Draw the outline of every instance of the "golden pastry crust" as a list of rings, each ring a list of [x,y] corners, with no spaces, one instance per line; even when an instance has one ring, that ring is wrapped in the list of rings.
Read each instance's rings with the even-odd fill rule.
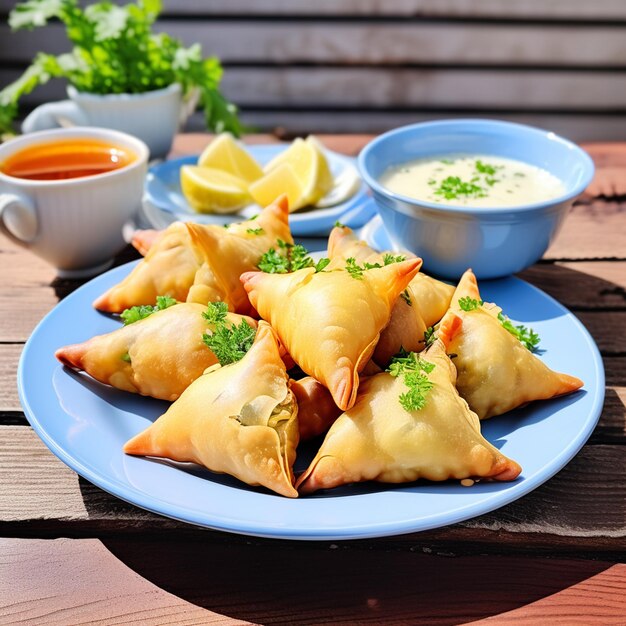
[[[201,316],[207,307],[193,303],[182,303],[154,313],[146,318],[107,334],[96,336],[85,342],[64,347],[56,351],[55,357],[71,368],[84,371],[97,380],[122,390],[170,401],[176,400],[187,387],[209,367],[217,363],[217,358],[202,340],[203,333],[212,333],[213,327]],[[251,318],[229,313],[226,320],[236,326],[244,319],[251,327],[256,327],[256,321]]]
[[[158,295],[168,295],[180,301],[189,301],[204,304],[215,301],[227,302],[230,310],[245,314],[250,312],[249,302],[239,282],[239,276],[242,272],[255,269],[263,253],[276,245],[278,238],[292,244],[288,221],[288,207],[286,197],[282,197],[260,213],[258,218],[232,225],[227,229],[217,226],[177,222],[172,224],[159,236],[155,235],[146,255],[123,281],[110,289],[93,303],[98,310],[117,313],[136,305],[153,305]]]
[[[229,474],[252,486],[262,485],[284,496],[298,497],[293,485],[293,466],[298,442],[297,403],[288,385],[288,377],[279,354],[275,333],[268,324],[261,322],[252,348],[239,362],[216,369],[211,369],[191,384],[169,410],[144,431],[125,444],[124,449],[127,454],[160,457],[182,462],[195,462],[215,472]]]
[[[399,297],[394,306],[389,323],[382,333],[372,359],[383,368],[389,361],[402,348],[408,351],[418,352],[424,349],[424,332],[439,321],[449,307],[454,287],[419,272],[407,286],[405,297]],[[333,228],[329,238],[328,252],[332,268],[344,267],[346,259],[353,257],[360,266],[363,262],[384,264],[384,252],[378,253],[356,237],[351,229],[345,226]],[[415,258],[410,252],[402,252],[406,258]]]
[[[481,419],[486,419],[506,412],[532,401],[546,399],[573,392],[585,384],[578,378],[551,370],[543,361],[533,354],[513,335],[504,328],[498,319],[501,309],[494,304],[487,303],[471,311],[463,311],[459,305],[459,299],[466,297],[480,301],[480,294],[475,276],[469,269],[461,279],[452,299],[451,308],[442,320],[437,333],[449,343],[449,350],[457,355],[454,362],[458,372],[457,387],[460,393]]]
[[[304,372],[314,377],[328,388],[337,406],[345,410],[354,403],[358,386],[358,374],[365,366],[373,352],[382,330],[388,322],[392,307],[397,297],[419,270],[421,259],[412,259],[365,271],[360,279],[356,279],[344,270],[316,273],[312,267],[289,274],[268,274],[261,272],[250,272],[242,275],[241,279],[253,305],[261,317],[270,323],[293,359]]]
[[[301,441],[308,440],[326,432],[342,411],[334,402],[330,393],[326,387],[312,377],[306,377],[299,380],[290,380],[290,387],[298,401],[298,422]]]
[[[474,477],[507,480],[514,480],[521,471],[520,465],[506,457],[481,436],[478,418],[459,395],[454,386],[455,370],[442,341],[438,339],[421,357],[436,367],[427,375],[433,386],[428,393],[425,406],[420,410],[407,411],[401,404],[398,397],[408,390],[403,379],[384,372],[371,377],[362,383],[355,405],[339,417],[331,427],[319,451],[310,466],[298,479],[297,487],[302,494],[341,485],[369,480],[391,483],[400,483],[424,479],[437,481]]]

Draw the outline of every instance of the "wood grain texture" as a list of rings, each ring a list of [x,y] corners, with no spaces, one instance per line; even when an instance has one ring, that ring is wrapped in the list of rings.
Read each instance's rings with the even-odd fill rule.
[[[556,20],[626,20],[626,10],[621,0],[599,0],[592,5],[584,3],[573,3],[569,0],[552,0],[548,3],[543,0],[519,0],[512,5],[509,0],[482,0],[479,4],[472,0],[368,0],[317,0],[313,6],[309,0],[213,0],[163,0],[164,14],[168,16],[219,17],[224,15],[239,16],[272,16],[359,17],[365,18],[380,17],[435,17],[459,19],[466,18]],[[15,6],[14,0],[0,0],[0,12],[7,12]],[[126,0],[116,0],[116,4],[124,4]]]
[[[626,446],[588,445],[554,478],[527,496],[494,512],[434,533],[420,533],[420,537],[455,542],[469,534],[480,540],[475,549],[501,552],[503,534],[507,537],[506,550],[513,546],[522,551],[534,548],[529,536],[539,540],[551,535],[563,539],[562,545],[554,549],[557,554],[560,549],[593,550],[626,554],[626,486],[622,480],[626,469]],[[121,501],[76,476],[47,451],[34,432],[27,426],[0,426],[0,496],[0,534],[19,534],[28,528],[30,532],[49,534],[63,520],[66,533],[89,533],[104,529],[129,532],[134,530],[187,530],[193,534],[193,528],[185,524],[157,516]],[[410,541],[411,534],[403,539],[385,539],[380,541]],[[219,539],[221,534],[203,531]]]
[[[472,622],[473,626],[534,626],[539,623],[549,623],[555,626],[585,626],[594,622],[606,626],[623,626],[626,613],[626,564],[616,564],[606,570],[554,595],[512,611],[479,621]]]
[[[590,110],[596,113],[618,109],[626,102],[622,88],[624,77],[622,73],[600,70],[592,72],[545,70],[520,70],[512,73],[510,69],[406,68],[268,66],[264,67],[229,67],[224,75],[221,88],[228,98],[244,109],[272,108],[282,110],[305,107],[310,109],[329,107],[341,110],[360,108],[372,110],[419,108],[424,109],[470,109],[496,111],[552,110],[557,112]],[[65,82],[53,81],[24,97],[21,103],[25,106],[35,106],[41,103],[65,98]],[[6,85],[18,79],[22,69],[0,69],[0,85]]]
[[[294,20],[170,20],[164,19],[157,23],[156,28],[182,40],[187,45],[199,42],[206,54],[215,54],[226,64],[284,64],[299,63],[338,64],[428,64],[590,67],[624,67],[626,63],[625,28],[579,23],[538,26],[524,23],[432,22],[399,20],[381,22]],[[61,25],[54,23],[42,29],[12,33],[6,24],[0,24],[0,58],[10,63],[29,63],[34,51],[41,49],[41,40],[45,36],[45,51],[54,54],[67,52],[70,48]]]
[[[59,539],[53,541],[37,540],[21,540],[0,538],[0,624],[48,625],[87,624],[118,624],[139,623],[149,625],[176,624],[206,624],[226,626],[248,623],[226,617],[193,605],[170,594],[142,578],[117,559],[96,539],[73,540]]]
[[[522,607],[538,599],[578,584],[606,570],[607,563],[572,560],[512,557],[487,558],[480,556],[443,558],[425,553],[420,550],[391,552],[380,545],[368,547],[360,544],[300,545],[296,551],[267,542],[223,546],[206,544],[200,540],[182,541],[171,547],[159,540],[132,542],[123,538],[114,538],[104,542],[112,553],[134,570],[165,589],[200,606],[225,614],[264,624],[431,624],[435,625],[458,624],[507,611],[511,607]],[[275,587],[276,579],[297,581],[288,594],[282,593]],[[218,571],[212,566],[215,562],[222,564]],[[623,599],[619,604],[614,600],[613,607],[623,606]]]

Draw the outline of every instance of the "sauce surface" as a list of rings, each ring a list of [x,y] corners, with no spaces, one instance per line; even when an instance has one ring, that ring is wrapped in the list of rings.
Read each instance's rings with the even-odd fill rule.
[[[50,141],[29,146],[13,154],[0,164],[0,171],[10,176],[32,180],[61,180],[96,175],[122,168],[133,162],[137,157],[132,151],[110,143],[89,139],[63,139],[65,140]]]
[[[544,201],[565,194],[565,188],[562,182],[548,171],[518,160],[489,155],[457,154],[415,160],[388,168],[380,178],[380,183],[391,191],[426,202],[460,206],[483,207],[512,207]]]

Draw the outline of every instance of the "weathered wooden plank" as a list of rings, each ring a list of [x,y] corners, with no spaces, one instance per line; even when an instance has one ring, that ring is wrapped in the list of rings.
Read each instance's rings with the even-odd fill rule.
[[[556,535],[575,543],[580,551],[595,545],[599,549],[626,550],[626,486],[623,480],[626,461],[626,447],[618,445],[588,445],[553,479],[527,496],[497,511],[463,523],[452,528],[471,529],[477,531],[483,542],[490,543],[503,533],[509,535],[510,542],[519,533],[527,541],[528,534]],[[71,480],[71,472],[46,450],[33,431],[27,426],[0,426],[0,446],[3,450],[0,508],[0,534],[17,533],[27,522],[44,534],[58,527],[58,519],[63,520],[67,532],[84,532],[100,527],[127,531],[134,528],[161,529],[184,528],[184,524],[148,513],[113,497],[83,480]],[[607,545],[606,538],[611,538],[614,543]],[[454,533],[449,537],[456,538],[458,533]]]
[[[170,624],[210,624],[225,626],[248,623],[198,607],[165,591],[139,575],[111,554],[98,539],[58,539],[51,541],[33,539],[27,540],[0,538],[0,624],[20,623],[25,625],[98,624],[120,624],[137,623],[153,625]]]
[[[580,67],[623,67],[626,63],[626,44],[624,40],[624,28],[589,25],[585,23],[564,25],[546,25],[539,28],[535,24],[427,22],[399,20],[395,22],[368,22],[297,20],[263,21],[253,20],[171,20],[164,19],[157,24],[157,30],[165,31],[188,44],[199,42],[207,54],[215,54],[225,63],[274,63],[279,64],[302,63],[398,64],[521,65]],[[3,24],[0,28],[0,58],[12,62],[29,62],[39,49],[55,54],[68,51],[70,47],[60,24],[51,24],[44,30],[10,32],[8,26]]]
[[[558,626],[586,625],[596,623],[606,626],[614,625],[619,626],[623,624],[626,611],[624,588],[626,587],[626,564],[616,564],[607,570],[580,583],[549,597],[510,612],[475,622],[473,626],[488,626],[492,624],[522,626],[534,626],[539,623],[549,623]]]
[[[360,106],[373,109],[417,107],[437,109],[461,108],[533,110],[578,111],[589,109],[598,112],[623,108],[626,104],[623,88],[624,76],[620,72],[570,72],[523,70],[518,71],[486,69],[397,68],[393,69],[351,68],[275,67],[253,68],[231,67],[225,73],[221,88],[229,98],[243,108],[273,107],[286,109],[298,106],[352,108]],[[24,98],[23,104],[28,106],[65,97],[63,82],[53,81]],[[7,84],[17,79],[22,72],[16,69],[0,70],[0,84]]]
[[[0,299],[0,342],[25,341],[39,321],[57,302],[54,291],[50,286],[55,274],[55,270],[38,257],[11,242],[0,234],[0,272],[3,288],[12,296]]]
[[[264,624],[329,624],[442,625],[462,624],[517,607],[523,615],[523,607],[537,599],[558,600],[561,590],[586,584],[589,577],[602,576],[608,564],[587,561],[517,557],[487,558],[480,556],[446,558],[405,550],[391,553],[382,541],[368,549],[356,543],[314,547],[299,544],[297,559],[294,550],[286,546],[267,542],[244,545],[212,546],[199,541],[184,541],[165,546],[161,553],[157,541],[134,542],[125,538],[114,538],[105,544],[124,563],[156,584],[193,600],[195,604],[229,615]],[[277,593],[275,583],[276,577],[299,582],[287,594]],[[243,571],[263,571],[263,576],[244,576],[245,584],[241,584]],[[623,598],[616,598],[608,605],[614,609],[623,606]],[[213,563],[224,563],[217,571]]]
[[[0,499],[0,519],[7,521],[15,521],[32,518],[84,519],[88,516],[78,483],[78,476],[53,455],[29,426],[2,426],[0,438],[0,491],[3,495]]]
[[[573,207],[565,221],[562,229],[544,256],[545,259],[564,260],[603,259],[626,259],[626,248],[624,244],[624,236],[626,229],[626,203],[602,201],[597,199],[592,202],[578,204]]]
[[[592,112],[563,113],[499,111],[476,109],[452,109],[445,111],[426,110],[416,106],[413,110],[369,110],[362,108],[348,110],[332,109],[327,111],[304,107],[297,109],[257,109],[248,107],[241,111],[242,122],[260,132],[269,132],[288,138],[298,135],[333,133],[378,133],[409,124],[441,119],[468,118],[480,118],[497,119],[535,126],[551,131],[578,142],[583,142],[595,139],[605,141],[626,141],[626,117],[622,114],[600,114]],[[198,112],[188,120],[186,127],[188,132],[202,132],[205,128],[203,117]]]
[[[542,0],[519,0],[512,5],[509,0],[484,0],[479,3],[469,0],[386,0],[382,2],[378,0],[318,0],[313,4],[307,0],[213,0],[164,0],[164,15],[168,16],[217,17],[224,15],[248,17],[255,16],[282,17],[304,16],[327,17],[358,17],[363,18],[386,17],[421,17],[461,19],[465,18],[555,20],[582,20],[586,21],[617,20],[626,20],[626,11],[621,0],[600,0],[592,5],[585,3],[573,3],[569,0],[552,0],[548,3]],[[15,0],[0,0],[0,12],[7,12],[15,6]],[[125,0],[116,0],[116,4],[126,4]]]
[[[16,383],[18,361],[23,348],[23,344],[0,344],[0,411],[21,411],[17,390],[17,381]]]
[[[571,262],[539,263],[520,273],[519,277],[535,285],[559,301],[573,308],[603,309],[608,308],[626,308],[626,261],[597,261],[583,262]]]

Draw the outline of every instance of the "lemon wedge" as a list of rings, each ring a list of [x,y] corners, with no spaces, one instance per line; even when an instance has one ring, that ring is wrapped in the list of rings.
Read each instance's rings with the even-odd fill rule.
[[[222,133],[215,138],[204,150],[200,156],[198,162],[198,166],[212,168],[221,170],[231,174],[245,181],[249,184],[257,180],[263,176],[263,171],[261,167],[257,162],[234,138],[230,133]]]
[[[290,202],[290,213],[305,206],[313,205],[326,195],[333,187],[334,181],[321,145],[312,135],[305,140],[297,139],[283,152],[270,161],[264,168],[266,175],[260,180],[255,183],[257,195],[261,195],[258,188],[274,189],[281,182],[275,171],[280,167],[281,177],[285,177],[284,185],[293,186],[293,178],[297,179],[300,189],[297,194],[292,189],[292,195],[287,188],[282,191],[288,195]],[[260,184],[271,176],[270,183]],[[290,169],[290,173],[286,174],[287,170],[282,167],[287,165]],[[292,204],[292,196],[298,200]],[[251,195],[255,196],[251,189]]]
[[[250,201],[246,181],[220,169],[188,165],[181,167],[181,188],[186,199],[193,209],[202,213],[232,213],[247,205]]]
[[[303,190],[300,181],[296,175],[291,165],[287,163],[282,163],[275,167],[262,178],[249,186],[249,192],[253,200],[258,204],[265,207],[272,203],[282,194],[287,194],[290,213],[304,205],[302,194]]]

